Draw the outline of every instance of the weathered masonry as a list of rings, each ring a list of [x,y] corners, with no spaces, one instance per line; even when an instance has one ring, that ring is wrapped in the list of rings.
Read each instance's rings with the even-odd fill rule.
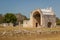
[[[39,28],[43,27],[47,27],[50,28],[51,27],[55,27],[56,25],[56,17],[54,11],[53,12],[52,8],[48,8],[46,9],[36,9],[33,11],[32,12],[30,15],[30,20],[24,20],[23,25],[23,27],[41,27]]]

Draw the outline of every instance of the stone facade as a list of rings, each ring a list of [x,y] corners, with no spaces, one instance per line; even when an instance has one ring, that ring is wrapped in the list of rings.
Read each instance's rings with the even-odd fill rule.
[[[37,9],[31,12],[30,16],[30,20],[25,20],[23,24],[23,27],[40,27],[41,28],[42,27],[46,27],[50,28],[51,27],[55,27],[56,25],[56,18],[55,14],[52,9],[53,8],[49,8],[45,9]]]

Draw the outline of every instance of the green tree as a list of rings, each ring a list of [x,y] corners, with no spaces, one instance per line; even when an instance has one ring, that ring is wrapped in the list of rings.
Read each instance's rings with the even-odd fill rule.
[[[2,14],[0,14],[0,23],[3,23],[3,20],[4,18]]]
[[[60,20],[57,16],[56,18],[56,24],[59,25],[60,25]]]
[[[16,16],[12,13],[8,13],[4,15],[4,22],[7,23],[11,23],[9,22],[14,23],[18,20],[17,19]]]

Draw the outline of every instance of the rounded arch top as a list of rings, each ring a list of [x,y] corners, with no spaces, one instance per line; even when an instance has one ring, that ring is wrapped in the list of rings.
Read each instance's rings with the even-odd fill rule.
[[[30,14],[34,15],[32,14],[39,14],[37,13],[42,14],[42,11],[39,9],[37,9],[31,12],[33,13]]]

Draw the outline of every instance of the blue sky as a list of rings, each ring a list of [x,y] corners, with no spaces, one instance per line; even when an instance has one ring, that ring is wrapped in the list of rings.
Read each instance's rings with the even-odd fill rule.
[[[28,18],[30,16],[30,12],[34,10],[35,9],[39,8],[43,8],[52,7],[56,15],[56,16],[60,18],[60,0],[0,0],[0,14],[3,13],[1,14],[10,13],[22,13],[22,14],[27,16]]]

